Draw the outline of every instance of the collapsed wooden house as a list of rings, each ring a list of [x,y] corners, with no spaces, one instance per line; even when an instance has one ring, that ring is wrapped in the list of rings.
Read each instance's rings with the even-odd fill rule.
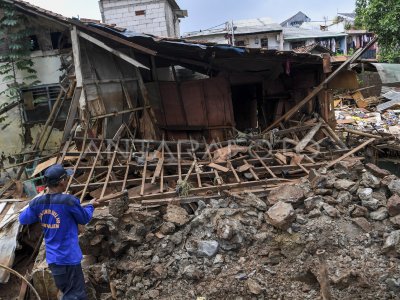
[[[311,169],[327,166],[356,152],[348,149],[331,128],[334,121],[329,85],[332,79],[363,53],[359,50],[353,58],[332,72],[329,56],[323,56],[285,51],[246,48],[191,42],[139,34],[99,23],[84,23],[75,19],[68,19],[23,2],[11,0],[18,12],[62,26],[73,57],[71,64],[65,67],[66,73],[56,100],[42,132],[37,138],[32,148],[33,153],[22,162],[16,180],[9,182],[0,192],[0,197],[14,198],[17,184],[24,174],[29,176],[39,175],[50,165],[58,162],[75,171],[68,184],[68,191],[80,198],[83,203],[92,198],[100,198],[116,192],[127,190],[131,201],[137,209],[174,202],[184,203],[195,209],[196,202],[224,194],[240,199],[242,192],[264,193],[277,186],[294,180],[309,173]],[[64,128],[60,151],[45,157],[40,155],[46,143],[46,137],[66,100],[70,102]],[[15,249],[14,231],[8,250],[3,253],[8,265],[13,263],[8,259]],[[5,215],[14,205],[11,201],[1,209]],[[27,166],[36,170],[27,174]],[[36,244],[24,244],[35,250]]]

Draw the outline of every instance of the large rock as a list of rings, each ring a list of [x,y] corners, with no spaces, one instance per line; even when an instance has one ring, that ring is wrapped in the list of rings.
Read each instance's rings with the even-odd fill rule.
[[[344,206],[349,206],[351,204],[352,200],[352,194],[347,191],[340,191],[336,199],[337,199],[338,202]]]
[[[218,221],[217,226],[217,236],[219,240],[220,247],[224,250],[229,251],[238,249],[244,245],[245,239],[245,232],[243,224],[240,221],[231,219],[223,219]]]
[[[390,197],[387,203],[387,207],[389,215],[392,216],[392,217],[397,215],[400,214],[400,196],[396,194],[395,194],[391,197]]]
[[[353,186],[356,184],[354,183],[356,182],[345,179],[340,179],[335,182],[334,187],[339,190],[348,190]]]
[[[378,221],[382,221],[388,218],[389,216],[388,211],[386,207],[380,207],[379,209],[375,211],[370,213],[370,215],[369,215],[372,220]]]
[[[362,201],[362,206],[363,206],[367,208],[372,211],[377,210],[379,208],[380,204],[379,200],[375,199],[371,198],[373,199],[363,200]]]
[[[163,217],[165,221],[173,223],[176,225],[180,226],[185,224],[189,221],[189,217],[187,211],[183,208],[179,206],[175,205],[168,205],[167,208],[166,213]]]
[[[379,178],[378,178],[369,172],[364,172],[366,173],[363,173],[361,182],[360,183],[365,186],[367,187],[374,188],[379,188],[380,186],[380,182]]]
[[[308,212],[313,210],[317,208],[319,209],[324,202],[322,197],[320,196],[315,196],[305,199],[304,202],[305,210]]]
[[[247,280],[247,286],[251,294],[258,295],[262,293],[262,287],[254,280],[250,278],[248,279]]]
[[[369,214],[368,209],[365,207],[357,205],[355,205],[353,210],[351,212],[351,216],[354,217],[367,217]]]
[[[304,199],[304,192],[302,188],[294,185],[283,185],[271,191],[267,198],[270,205],[273,205],[280,201],[296,204],[300,202],[300,201]]]
[[[266,214],[266,218],[268,222],[272,225],[276,227],[284,230],[290,227],[295,218],[295,213],[293,208],[291,204],[280,201],[279,201],[268,210]]]
[[[374,164],[370,163],[369,163],[364,166],[373,174],[373,175],[380,178],[385,178],[383,177],[387,176],[392,174],[388,171],[384,169],[380,168]]]
[[[360,200],[364,201],[366,200],[370,200],[372,197],[373,190],[370,188],[360,188],[359,190],[358,188],[357,194]]]
[[[400,215],[396,215],[398,216],[395,216],[391,218],[390,217],[390,222],[393,224],[394,228],[400,228]]]
[[[383,250],[384,252],[388,252],[393,251],[397,253],[400,253],[400,230],[396,230],[396,231],[391,232],[388,237],[387,237],[383,246]]]
[[[390,182],[388,185],[389,190],[394,194],[400,195],[400,179],[396,179],[391,181]]]
[[[329,216],[333,218],[336,218],[340,216],[340,214],[338,210],[332,206],[326,203],[325,203],[323,204],[322,205],[322,206],[324,210],[327,214]]]
[[[363,217],[359,217],[357,218],[353,218],[352,221],[364,231],[366,232],[370,232],[372,230],[372,226],[371,225],[368,221],[368,220]]]

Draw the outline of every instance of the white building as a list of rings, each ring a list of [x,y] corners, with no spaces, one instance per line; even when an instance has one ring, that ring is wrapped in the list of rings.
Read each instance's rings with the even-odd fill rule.
[[[103,23],[114,24],[119,27],[127,28],[129,30],[141,33],[151,34],[164,37],[180,37],[180,18],[183,18],[187,16],[187,10],[181,10],[175,0],[100,0],[99,5]]]
[[[274,22],[269,18],[258,18],[256,19],[236,20],[232,22],[227,22],[223,28],[210,30],[193,32],[183,35],[183,38],[187,40],[212,42],[220,44],[232,44],[234,41],[234,45],[239,46],[245,46],[251,48],[261,48],[283,50],[283,42],[282,27],[278,24]]]

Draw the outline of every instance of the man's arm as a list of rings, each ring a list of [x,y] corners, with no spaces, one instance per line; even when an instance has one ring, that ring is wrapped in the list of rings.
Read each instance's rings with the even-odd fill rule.
[[[74,205],[70,207],[70,212],[73,217],[78,224],[85,225],[91,220],[93,215],[94,207],[92,204],[90,204],[84,207],[81,206],[79,199],[78,199],[74,197]]]
[[[19,216],[19,218],[20,224],[25,225],[27,225],[35,223],[40,221],[34,210],[30,207],[32,206],[28,206],[24,211],[23,210]]]

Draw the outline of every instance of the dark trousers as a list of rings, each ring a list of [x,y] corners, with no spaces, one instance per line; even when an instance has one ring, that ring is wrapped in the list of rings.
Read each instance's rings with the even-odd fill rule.
[[[63,294],[62,300],[86,300],[87,296],[85,290],[85,282],[83,273],[81,265],[62,265],[50,264],[49,267],[51,271],[57,287]]]

